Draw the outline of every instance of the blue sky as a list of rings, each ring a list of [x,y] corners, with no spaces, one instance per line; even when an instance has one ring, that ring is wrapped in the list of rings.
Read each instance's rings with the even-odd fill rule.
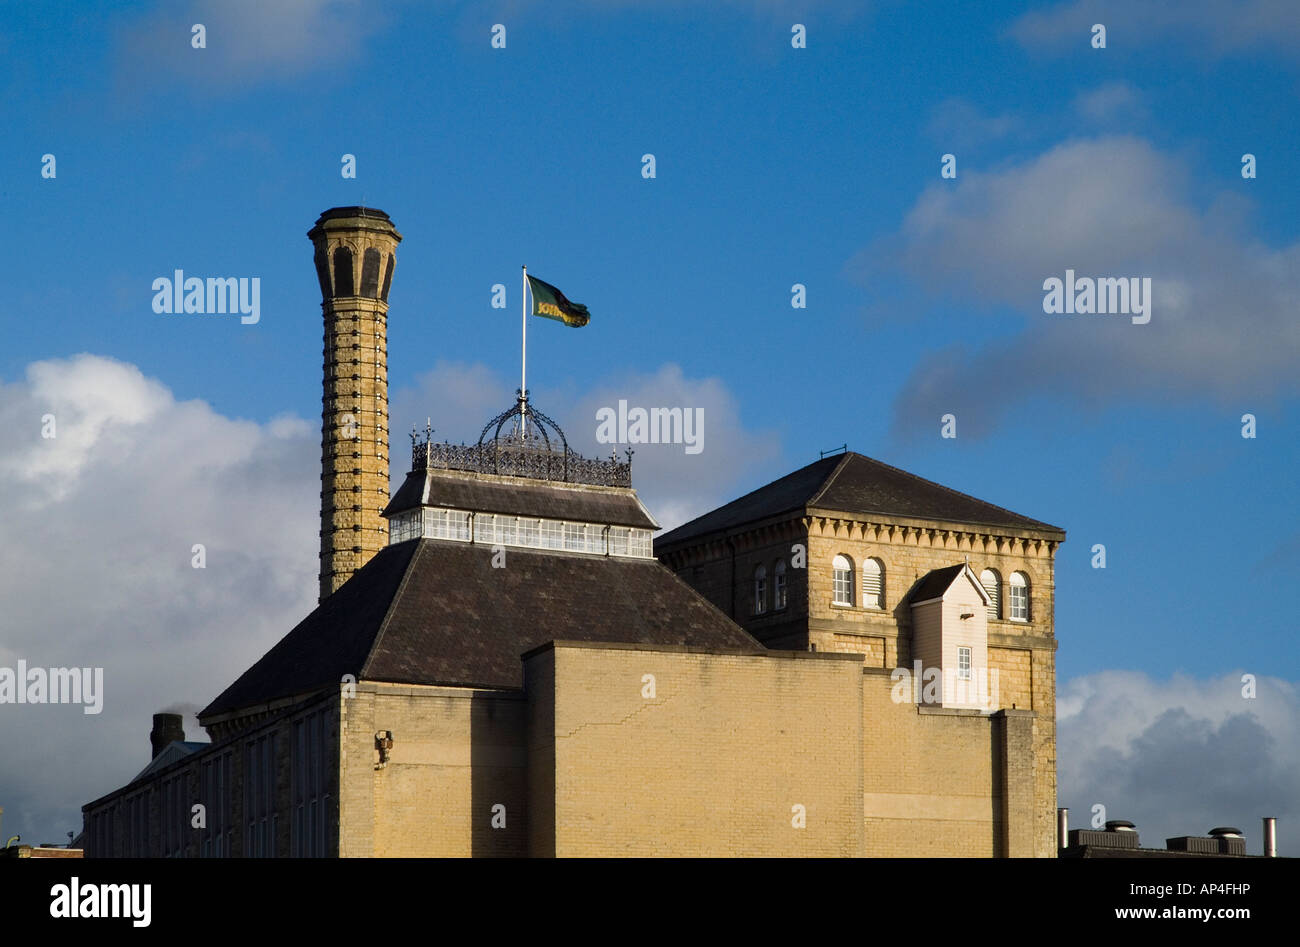
[[[1296,509],[1297,336],[1300,13],[1289,3],[1022,3],[445,3],[240,3],[10,4],[0,20],[0,190],[12,224],[0,236],[8,292],[0,377],[13,404],[37,404],[30,365],[49,360],[75,376],[80,353],[114,360],[164,388],[139,395],[194,416],[176,428],[200,439],[206,423],[271,451],[233,479],[198,469],[154,515],[206,529],[187,491],[207,490],[212,522],[232,514],[212,496],[279,496],[271,477],[297,478],[284,503],[257,508],[277,535],[305,528],[306,536],[271,564],[308,579],[306,594],[267,591],[277,607],[217,676],[243,666],[287,629],[311,600],[321,324],[307,231],[324,208],[363,203],[386,210],[404,236],[389,302],[394,458],[404,457],[402,431],[428,415],[441,434],[464,439],[511,400],[518,381],[519,264],[591,308],[589,328],[530,325],[529,378],[535,401],[583,444],[594,438],[592,406],[619,397],[699,398],[709,439],[702,455],[650,448],[638,455],[637,484],[667,526],[756,487],[840,444],[1068,530],[1057,568],[1058,680],[1105,681],[1107,672],[1135,672],[1160,713],[1217,703],[1244,671],[1271,678],[1269,721],[1297,706],[1294,592],[1300,549]],[[1042,280],[1072,267],[1091,276],[1153,276],[1152,324],[1115,316],[1050,316],[1041,311]],[[179,267],[189,275],[260,277],[261,320],[153,313],[151,281]],[[1253,821],[1300,773],[1293,758],[1258,804],[1244,789],[1220,820]],[[90,476],[100,444],[63,472],[81,503],[111,507]],[[36,491],[22,440],[5,468],[14,483]],[[1061,803],[1087,810],[1097,786],[1068,785],[1063,763]],[[1240,702],[1202,715],[1207,747]],[[69,518],[78,508],[44,497],[45,523]],[[1261,736],[1259,752],[1294,736],[1294,724]],[[224,685],[170,697],[202,706]],[[1107,23],[1107,48],[1090,47],[1091,23]],[[791,284],[807,285],[808,309],[791,309]],[[940,438],[940,415],[957,415],[958,438]],[[791,48],[791,23],[807,25],[807,49]],[[956,154],[958,178],[940,179],[942,154]],[[505,312],[488,305],[496,282],[509,288]],[[40,423],[12,408],[11,424],[30,434]],[[194,22],[206,23],[207,49],[189,47]],[[1146,722],[1125,737],[1124,753],[1152,734]],[[1092,544],[1106,544],[1107,569],[1090,568]],[[357,156],[357,179],[339,176],[343,153]],[[492,24],[507,26],[505,50],[489,47]],[[1258,437],[1240,437],[1242,414],[1257,416]],[[1245,152],[1257,155],[1258,178],[1240,176]],[[41,178],[44,153],[56,155],[57,178]],[[655,154],[657,177],[641,177],[642,154]],[[283,435],[301,456],[265,447]],[[111,784],[74,787],[84,802]],[[106,629],[84,647],[109,649]]]

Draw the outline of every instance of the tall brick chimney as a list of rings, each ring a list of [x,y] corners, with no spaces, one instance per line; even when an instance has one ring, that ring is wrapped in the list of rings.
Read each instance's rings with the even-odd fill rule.
[[[315,248],[314,260],[323,298],[324,327],[320,584],[319,600],[326,599],[387,543],[387,526],[380,514],[389,499],[389,468],[386,329],[389,292],[395,264],[395,248],[402,238],[385,212],[365,207],[340,207],[325,211],[308,234]]]

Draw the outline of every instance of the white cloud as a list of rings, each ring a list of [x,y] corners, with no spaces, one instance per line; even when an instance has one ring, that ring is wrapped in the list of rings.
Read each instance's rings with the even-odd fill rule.
[[[1137,89],[1125,81],[1114,81],[1102,85],[1094,89],[1079,93],[1074,100],[1074,107],[1078,114],[1086,120],[1095,124],[1140,118],[1146,115],[1146,109],[1141,95]]]
[[[678,365],[669,363],[652,372],[622,376],[616,383],[604,382],[574,404],[574,433],[569,436],[585,453],[608,455],[611,445],[596,445],[596,412],[605,406],[617,411],[619,400],[626,400],[628,408],[676,408],[701,412],[703,435],[698,453],[688,454],[682,444],[637,444],[617,446],[620,453],[629,446],[633,451],[633,480],[641,497],[666,531],[740,495],[739,484],[750,490],[754,469],[763,470],[780,457],[779,437],[770,430],[748,430],[744,425],[738,402],[720,378],[687,378]]]
[[[955,151],[973,148],[1002,138],[1020,130],[1024,126],[1019,117],[1013,114],[987,114],[970,102],[961,98],[948,98],[933,109],[927,128],[928,134],[946,150]]]
[[[368,37],[386,24],[382,7],[354,0],[193,0],[183,5],[166,5],[147,15],[125,23],[119,37],[119,76],[127,82],[161,86],[175,76],[206,87],[244,87],[269,79],[293,78],[357,61]],[[206,48],[196,49],[190,45],[193,25],[202,24],[206,31]]]
[[[174,704],[194,710],[208,702],[314,607],[317,562],[319,435],[315,424],[285,416],[264,425],[222,417],[200,401],[177,402],[163,385],[128,364],[88,354],[29,365],[25,380],[0,386],[0,423],[8,434],[0,465],[0,522],[5,523],[5,542],[0,545],[0,599],[6,606],[0,633],[0,666],[83,667],[104,667],[103,713],[89,716],[73,705],[4,705],[0,712],[0,743],[9,757],[33,764],[0,768],[7,834],[22,833],[26,841],[66,842],[66,830],[80,830],[80,805],[127,782],[149,759],[147,738],[152,714]],[[194,543],[206,546],[206,569],[191,568]],[[41,437],[43,415],[54,414],[56,438]],[[207,739],[191,717],[186,728],[189,739]]]
[[[1044,9],[1030,11],[1014,22],[1009,33],[1029,49],[1077,44],[1081,49],[1089,49],[1093,23],[1106,24],[1108,48],[1149,49],[1172,38],[1183,42],[1199,55],[1220,56],[1270,48],[1293,54],[1300,51],[1300,6],[1292,0],[1238,0],[1232,3],[1215,0],[1073,0]]]
[[[1300,692],[1294,684],[1275,677],[1257,676],[1255,699],[1243,698],[1241,671],[1202,681],[1182,674],[1160,682],[1140,672],[1106,671],[1065,681],[1058,696],[1058,804],[1071,808],[1071,828],[1089,827],[1094,804],[1105,805],[1106,819],[1127,819],[1137,824],[1143,847],[1163,849],[1166,837],[1206,834],[1211,827],[1228,824],[1245,830],[1252,855],[1261,852],[1260,818],[1278,817],[1280,854],[1300,854],[1300,847],[1285,826],[1300,824]]]
[[[1294,356],[1300,337],[1292,302],[1300,292],[1300,243],[1274,249],[1241,234],[1240,199],[1229,193],[1202,210],[1191,202],[1184,167],[1139,138],[1115,136],[1066,142],[1029,161],[990,172],[965,169],[956,187],[931,186],[921,194],[897,233],[858,257],[858,266],[899,266],[929,290],[949,294],[970,308],[1012,305],[1028,317],[1023,333],[976,351],[956,347],[926,356],[906,384],[896,405],[896,429],[902,434],[960,404],[971,436],[985,433],[1012,404],[1038,394],[1065,395],[1099,404],[1135,394],[1229,401],[1244,396],[1269,398],[1295,390]],[[1080,276],[1150,277],[1154,283],[1151,322],[1140,327],[1117,315],[1046,315],[1042,309],[1044,279],[1064,276],[1067,267]]]

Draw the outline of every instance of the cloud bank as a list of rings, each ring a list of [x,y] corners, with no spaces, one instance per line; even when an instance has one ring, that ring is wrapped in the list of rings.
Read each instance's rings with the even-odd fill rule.
[[[1188,174],[1178,161],[1135,136],[1111,136],[1067,141],[1034,158],[993,171],[963,170],[956,186],[932,185],[922,193],[897,230],[850,264],[859,269],[883,265],[900,269],[916,283],[972,309],[1010,307],[1026,315],[1023,332],[975,348],[956,344],[922,358],[895,403],[895,432],[903,437],[950,410],[963,415],[963,435],[986,435],[1008,410],[1038,394],[1071,398],[1086,406],[1110,404],[1139,395],[1155,399],[1208,399],[1224,404],[1294,394],[1298,387],[1294,367],[1300,348],[1300,325],[1294,317],[1294,300],[1300,292],[1300,244],[1268,247],[1244,233],[1245,200],[1227,192],[1201,207],[1189,197]],[[1148,325],[1132,325],[1127,317],[1112,315],[1050,315],[1043,313],[1044,279],[1064,277],[1067,268],[1087,277],[1150,277],[1153,282],[1153,313]]]

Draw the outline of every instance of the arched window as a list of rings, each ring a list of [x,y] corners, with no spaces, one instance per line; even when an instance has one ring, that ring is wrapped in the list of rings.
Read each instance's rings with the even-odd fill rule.
[[[393,274],[394,266],[394,255],[388,254],[384,277],[380,297],[382,301],[387,302]]]
[[[322,294],[322,298],[328,300],[332,295],[332,289],[328,265],[327,254],[319,248],[314,255],[314,262],[318,277]]]
[[[884,569],[881,560],[874,558],[868,558],[864,562],[862,585],[863,589],[863,606],[872,609],[884,609],[883,591],[884,587]]]
[[[836,555],[833,561],[833,603],[837,605],[851,606],[854,600],[853,583],[853,567],[850,559],[842,555]]]
[[[761,615],[767,611],[767,572],[765,566],[759,565],[756,569],[754,575],[754,615]]]
[[[335,295],[339,297],[349,297],[354,295],[353,255],[349,248],[340,246],[336,248],[333,255]]]
[[[992,569],[984,569],[980,575],[980,581],[990,600],[987,613],[989,619],[1001,619],[1001,602],[1000,589],[1001,581],[999,573]]]
[[[1009,580],[1010,594],[1010,611],[1009,618],[1014,621],[1028,621],[1030,613],[1029,606],[1029,589],[1028,580],[1024,573],[1016,572],[1011,575]]]
[[[778,560],[774,566],[774,577],[775,609],[780,610],[787,607],[786,567],[784,560]]]
[[[362,297],[375,298],[378,294],[380,263],[380,252],[374,248],[367,248],[363,255],[363,260],[360,293]]]

